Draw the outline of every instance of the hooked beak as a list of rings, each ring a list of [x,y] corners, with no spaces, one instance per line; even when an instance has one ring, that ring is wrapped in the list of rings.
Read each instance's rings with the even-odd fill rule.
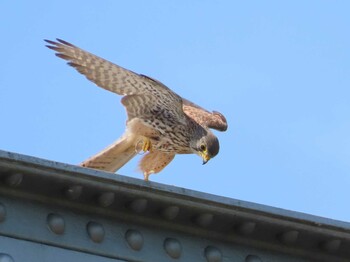
[[[203,165],[207,163],[210,159],[210,156],[207,154],[203,153],[202,155],[201,153],[202,160],[203,158],[203,164],[202,162]]]

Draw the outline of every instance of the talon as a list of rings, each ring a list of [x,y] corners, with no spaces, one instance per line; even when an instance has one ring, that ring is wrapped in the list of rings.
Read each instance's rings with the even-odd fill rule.
[[[144,152],[151,151],[152,147],[150,139],[146,138],[144,138],[143,141],[142,149]]]
[[[135,151],[137,152],[140,151],[147,152],[147,151],[151,152],[152,148],[152,145],[150,139],[149,139],[145,137],[142,140],[138,141],[135,147]],[[141,148],[139,151],[140,146],[139,148],[139,145],[142,144],[141,147]]]

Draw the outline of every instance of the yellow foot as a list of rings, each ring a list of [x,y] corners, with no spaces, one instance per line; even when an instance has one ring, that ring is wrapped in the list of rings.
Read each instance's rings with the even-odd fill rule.
[[[149,151],[150,153],[152,150],[152,145],[150,139],[149,139],[145,137],[142,138],[142,139],[138,141],[135,147],[135,151],[137,152],[141,151],[145,152]],[[141,143],[141,147],[140,149],[140,145]]]
[[[151,151],[152,147],[152,145],[150,139],[146,138],[144,138],[143,141],[142,149],[144,152]]]
[[[152,171],[145,172],[143,173],[144,177],[145,182],[146,181],[149,181],[149,176],[152,174],[154,174],[154,170],[150,170]]]

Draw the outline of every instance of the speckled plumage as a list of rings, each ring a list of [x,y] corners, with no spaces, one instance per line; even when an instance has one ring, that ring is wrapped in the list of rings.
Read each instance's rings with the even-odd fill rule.
[[[111,145],[96,155],[85,161],[81,165],[87,167],[115,172],[139,152],[143,144],[149,144],[148,152],[140,162],[139,166],[147,181],[150,174],[159,172],[170,163],[176,154],[183,154],[196,153],[203,157],[205,163],[219,152],[219,141],[208,128],[213,128],[224,132],[227,128],[227,122],[223,115],[217,112],[210,112],[182,98],[159,81],[143,75],[135,73],[85,51],[63,40],[57,39],[57,41],[44,40],[50,44],[46,46],[56,51],[57,56],[68,61],[70,65],[97,85],[107,90],[123,96],[121,101],[126,109],[128,117],[125,134]]]

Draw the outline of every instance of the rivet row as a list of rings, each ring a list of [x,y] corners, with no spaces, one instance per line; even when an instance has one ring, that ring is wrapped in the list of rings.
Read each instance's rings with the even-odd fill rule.
[[[50,213],[47,217],[47,225],[51,232],[58,235],[64,234],[65,230],[65,222],[63,217],[58,214]],[[97,243],[101,243],[105,236],[105,231],[103,226],[97,222],[91,221],[86,226],[87,232],[91,240]],[[141,250],[144,242],[142,234],[138,231],[134,230],[128,230],[124,236],[129,246],[134,250]],[[169,238],[164,241],[164,249],[171,258],[179,258],[182,251],[182,247],[179,241],[175,239]],[[296,230],[288,230],[277,235],[277,239],[284,245],[292,245],[298,242],[300,233]],[[340,239],[331,239],[320,242],[319,247],[323,250],[327,252],[333,253],[339,250],[342,242]],[[134,212],[141,213],[145,211],[148,205],[148,199],[139,198],[128,203],[127,207]],[[243,235],[250,235],[255,231],[256,223],[251,221],[247,221],[237,225],[236,231]],[[202,227],[208,227],[213,223],[214,215],[209,213],[203,213],[194,218],[194,222]],[[174,220],[178,215],[181,209],[177,206],[170,206],[161,210],[162,217],[168,220]],[[110,206],[115,201],[115,194],[112,192],[102,193],[98,198],[98,203],[104,207]],[[221,252],[211,247],[207,247],[205,251],[205,256],[208,261],[221,261]],[[66,196],[71,199],[78,199],[82,192],[82,186],[77,185],[69,187],[65,191]],[[16,173],[7,177],[6,181],[9,185],[16,186],[20,184],[23,178],[20,173]],[[4,205],[0,202],[0,223],[5,222],[7,213]],[[245,261],[258,261],[255,256],[248,256]]]
[[[63,217],[59,214],[55,213],[51,213],[47,215],[46,221],[50,231],[57,235],[62,235],[65,231],[65,221]],[[105,230],[102,224],[94,221],[87,222],[86,228],[87,234],[92,241],[96,243],[100,243],[104,241],[105,235]],[[127,243],[130,248],[136,251],[140,251],[143,247],[144,243],[144,238],[141,232],[134,229],[130,229],[126,231],[124,236]],[[163,243],[163,247],[168,256],[174,259],[180,258],[182,254],[182,246],[179,240],[172,238],[166,238]],[[204,256],[208,262],[221,262],[223,257],[222,252],[217,248],[213,246],[207,246],[204,251]],[[11,261],[13,260],[6,260],[8,255],[4,255],[2,259],[1,254],[0,255],[0,262]],[[4,206],[0,202],[0,217],[5,210]],[[261,261],[259,260],[252,260],[253,258],[247,257],[246,261],[250,262]],[[165,211],[171,213],[176,211],[172,207],[171,211]],[[205,222],[208,216],[202,216],[205,218]],[[173,218],[173,214],[169,216]]]
[[[49,214],[47,218],[47,223],[50,230],[54,233],[60,235],[64,233],[65,225],[63,218],[56,214]],[[104,235],[104,231],[103,226],[94,222],[90,222],[87,226],[88,234],[93,241],[99,243],[103,241]],[[283,245],[293,245],[299,240],[299,232],[296,230],[291,230],[277,234],[277,238]],[[145,212],[149,204],[147,199],[143,198],[139,198],[133,200],[126,204],[126,207],[134,213],[141,213]],[[203,213],[193,217],[192,222],[201,227],[206,228],[211,226],[214,222],[215,217],[214,214],[208,213]],[[235,231],[240,234],[246,236],[253,234],[258,223],[251,221],[244,221],[234,227]],[[141,250],[143,241],[142,235],[133,231],[128,232],[126,235],[127,240],[131,248],[135,250]],[[81,196],[83,192],[83,186],[79,185],[73,185],[64,189],[63,193],[69,200],[78,200]],[[97,204],[102,207],[110,207],[115,201],[115,192],[104,192],[97,196]],[[167,220],[175,220],[180,212],[180,206],[172,205],[162,209],[160,215]],[[337,239],[331,239],[320,243],[318,247],[327,252],[336,252],[339,248],[341,244],[341,240]],[[23,173],[15,172],[5,177],[4,183],[12,187],[17,187],[23,182]],[[6,217],[6,208],[0,203],[0,223],[4,221]],[[177,256],[173,251],[169,251],[169,246],[174,247],[173,243],[169,239],[170,243],[165,244],[164,248],[171,257]],[[212,257],[213,251],[209,251],[205,253],[207,257]],[[138,239],[136,244],[134,243],[134,239]],[[219,253],[215,253],[217,258]],[[215,259],[211,261],[216,261]]]

